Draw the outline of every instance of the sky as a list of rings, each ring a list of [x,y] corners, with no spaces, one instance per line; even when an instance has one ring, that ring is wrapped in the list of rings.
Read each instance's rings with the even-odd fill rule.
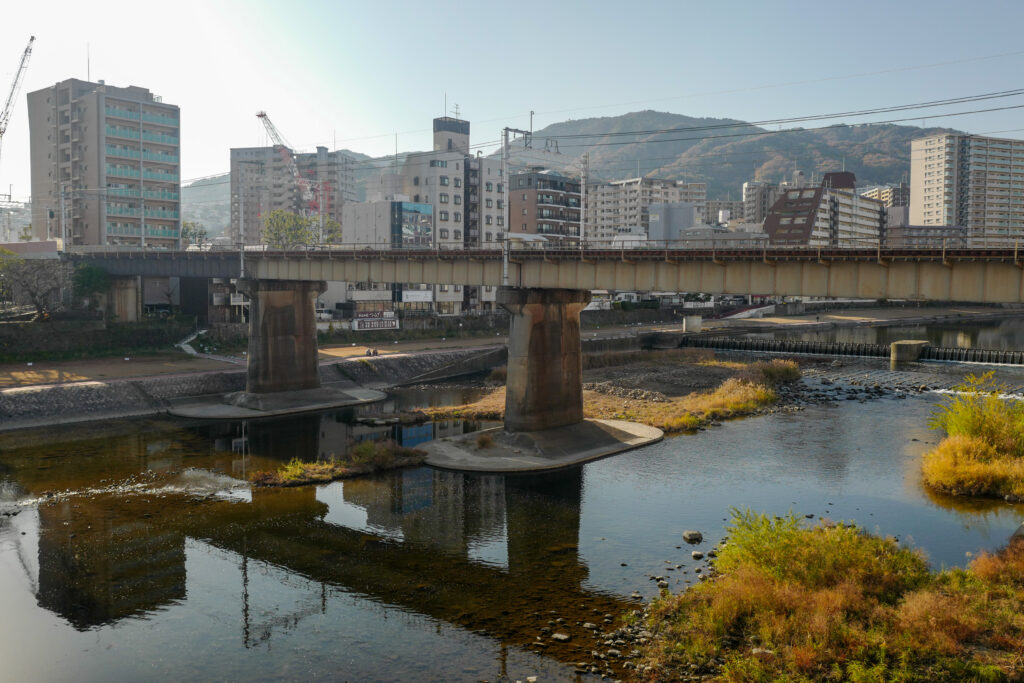
[[[455,111],[471,122],[473,144],[498,141],[502,127],[529,128],[532,109],[534,129],[563,120],[617,115],[645,109],[752,121],[858,110],[1024,88],[1023,2],[1016,0],[827,3],[780,0],[774,2],[702,1],[519,0],[511,3],[450,0],[313,1],[219,0],[159,2],[11,1],[0,18],[0,107],[30,35],[37,40],[0,155],[0,191],[26,201],[30,192],[27,93],[72,77],[145,87],[181,108],[182,177],[185,181],[228,171],[230,147],[267,145],[267,135],[254,113],[264,109],[291,145],[305,151],[320,145],[381,156],[399,151],[430,149],[432,118]],[[1024,104],[1024,95],[978,103],[844,120],[860,122],[921,115],[913,124],[952,127],[974,133],[1024,139],[1024,108],[943,118],[938,114]]]

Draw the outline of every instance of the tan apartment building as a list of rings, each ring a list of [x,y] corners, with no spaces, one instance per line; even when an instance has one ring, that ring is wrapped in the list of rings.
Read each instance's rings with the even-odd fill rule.
[[[235,148],[230,149],[231,207],[231,238],[234,243],[259,244],[261,240],[263,214],[276,210],[281,210],[306,216],[323,216],[325,220],[341,222],[344,203],[356,201],[354,173],[355,159],[341,151],[330,152],[320,145],[314,153],[299,153],[282,146]]]
[[[707,192],[705,183],[690,183],[652,178],[634,178],[588,187],[587,198],[587,233],[583,238],[588,242],[609,243],[618,235],[635,234],[639,232],[646,234],[649,228],[649,206],[653,203],[676,203],[685,202],[694,205],[698,216],[704,216],[706,209],[706,198]]]
[[[877,186],[865,189],[858,192],[862,196],[880,201],[887,207],[896,207],[909,206],[910,198],[910,188],[905,182],[898,185],[889,185]]]
[[[1024,226],[1024,140],[994,138],[961,134],[941,134],[911,141],[910,224],[921,226],[957,225],[965,227],[972,240],[1013,242],[1021,237]]]
[[[576,243],[580,235],[581,179],[568,176],[556,171],[533,167],[529,171],[510,175],[510,193],[509,198],[510,232],[542,235],[554,242],[562,243],[570,241]]]
[[[33,200],[32,228],[35,239],[65,238],[68,245],[125,245],[172,249],[180,246],[180,110],[144,88],[132,85],[124,88],[74,79],[70,79],[28,94],[32,196]]]

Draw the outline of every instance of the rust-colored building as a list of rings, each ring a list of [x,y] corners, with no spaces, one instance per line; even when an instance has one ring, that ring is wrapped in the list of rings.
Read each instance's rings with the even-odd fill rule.
[[[509,231],[513,233],[540,234],[554,241],[578,240],[580,232],[580,217],[581,189],[580,180],[555,171],[532,167],[528,172],[511,175],[509,200],[510,220]]]

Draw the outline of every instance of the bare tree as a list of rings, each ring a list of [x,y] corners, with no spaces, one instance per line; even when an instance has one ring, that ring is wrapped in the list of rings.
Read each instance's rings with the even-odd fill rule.
[[[48,317],[48,313],[62,308],[61,292],[71,285],[71,268],[69,264],[56,259],[24,259],[9,253],[0,255],[0,277],[3,281],[2,289],[6,290],[14,303],[33,306],[36,310],[36,320],[43,320]]]

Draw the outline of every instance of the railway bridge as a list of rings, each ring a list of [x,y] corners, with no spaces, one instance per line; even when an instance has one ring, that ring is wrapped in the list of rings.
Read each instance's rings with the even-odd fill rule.
[[[682,249],[673,248],[452,250],[442,249],[382,249],[333,246],[299,250],[171,251],[99,249],[72,253],[71,259],[101,267],[115,277],[164,277],[239,278],[239,289],[250,296],[250,337],[247,390],[255,394],[314,388],[319,385],[314,305],[327,281],[444,284],[498,287],[498,303],[511,313],[505,427],[510,431],[532,431],[572,424],[582,419],[582,368],[579,316],[594,290],[706,292],[713,294],[926,300],[987,303],[1024,303],[1024,254],[1015,247],[954,248],[848,248],[789,247]]]

